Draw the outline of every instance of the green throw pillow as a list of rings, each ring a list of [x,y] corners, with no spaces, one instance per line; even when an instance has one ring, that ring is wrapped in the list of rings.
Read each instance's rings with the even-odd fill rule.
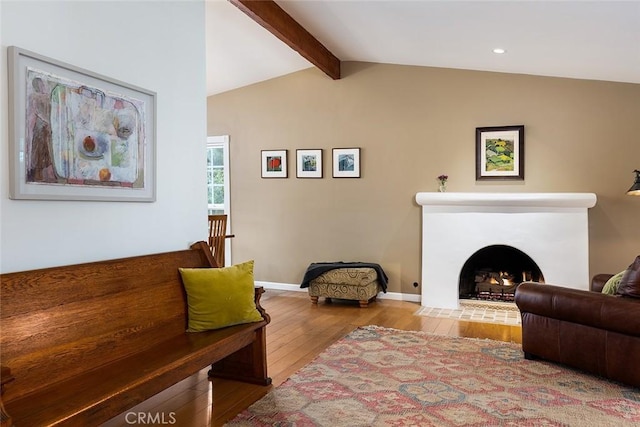
[[[621,280],[626,270],[623,271],[611,277],[605,284],[602,290],[602,294],[615,295],[617,292],[617,290]]]
[[[264,320],[256,307],[254,299],[254,278],[253,274],[254,260],[224,268],[183,268],[179,269],[186,292],[188,305],[188,327],[187,332],[198,332],[226,327],[239,324]]]

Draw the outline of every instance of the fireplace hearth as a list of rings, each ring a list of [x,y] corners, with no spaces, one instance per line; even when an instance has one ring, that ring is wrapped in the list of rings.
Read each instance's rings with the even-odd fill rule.
[[[596,195],[592,193],[425,193],[416,193],[416,201],[422,208],[422,259],[421,304],[426,307],[453,309],[459,308],[461,293],[470,294],[478,288],[478,298],[498,293],[509,298],[509,290],[504,284],[504,279],[519,283],[530,273],[532,280],[579,289],[588,289],[589,269],[588,209],[596,204]],[[512,267],[508,265],[490,263],[492,256],[477,264],[468,272],[463,270],[468,260],[481,250],[494,246],[506,246],[525,254],[531,261],[531,265]],[[492,280],[502,282],[503,289],[492,286]],[[467,277],[463,286],[460,279],[463,275]]]

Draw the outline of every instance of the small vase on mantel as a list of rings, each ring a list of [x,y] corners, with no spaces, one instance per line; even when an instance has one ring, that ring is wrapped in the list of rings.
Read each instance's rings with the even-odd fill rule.
[[[445,191],[446,193],[446,184],[448,179],[448,175],[442,174],[441,175],[437,177],[437,178],[439,182],[438,192],[444,193]]]

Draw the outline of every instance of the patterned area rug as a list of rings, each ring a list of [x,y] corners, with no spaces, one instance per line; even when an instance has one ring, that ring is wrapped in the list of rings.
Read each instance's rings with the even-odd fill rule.
[[[579,426],[640,426],[640,390],[610,382],[550,363],[524,360],[519,345],[487,340],[447,337],[418,332],[410,332],[371,326],[357,329],[328,348],[312,362],[231,421],[227,426],[324,426],[331,427],[354,426]]]

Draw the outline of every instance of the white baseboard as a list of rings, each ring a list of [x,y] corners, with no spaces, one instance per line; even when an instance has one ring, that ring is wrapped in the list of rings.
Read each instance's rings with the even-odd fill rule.
[[[255,281],[255,285],[264,287],[266,289],[283,290],[297,292],[307,292],[307,289],[300,288],[300,284],[288,284],[275,282]]]
[[[300,288],[300,284],[290,284],[274,282],[259,281],[255,281],[256,285],[264,287],[266,289],[281,290],[297,292],[307,292],[307,288]],[[382,292],[378,294],[378,299],[384,299],[405,301],[421,303],[421,295],[417,294],[409,294],[392,292],[382,293]]]

